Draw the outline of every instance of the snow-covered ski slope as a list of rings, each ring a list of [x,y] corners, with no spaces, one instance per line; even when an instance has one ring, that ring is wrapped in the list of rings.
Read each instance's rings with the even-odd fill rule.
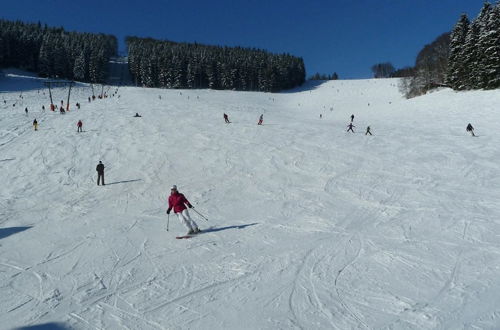
[[[42,103],[48,108],[48,94],[42,95],[40,79],[10,74],[0,80],[0,329],[52,323],[64,329],[496,329],[500,328],[500,91],[455,92],[445,89],[408,101],[399,95],[396,80],[331,81],[280,94],[201,90],[167,90],[120,87],[117,96],[88,103],[91,87],[81,83],[72,90],[72,100],[83,105],[64,115],[41,110]],[[166,199],[173,183],[210,222],[190,213],[205,232],[190,240],[175,240],[187,231],[172,213],[167,233]],[[97,186],[95,167],[100,159],[106,167],[106,186]],[[66,99],[67,89],[55,89],[54,100]],[[464,131],[469,121],[476,129],[476,139]],[[353,113],[356,134],[345,132]],[[34,117],[40,122],[37,133],[31,127]],[[84,132],[77,133],[77,120],[82,119]],[[256,125],[259,115],[264,113],[264,126]],[[371,125],[373,136],[363,135],[367,125]],[[227,113],[232,124],[224,124],[223,113]],[[137,111],[143,118],[132,118]]]

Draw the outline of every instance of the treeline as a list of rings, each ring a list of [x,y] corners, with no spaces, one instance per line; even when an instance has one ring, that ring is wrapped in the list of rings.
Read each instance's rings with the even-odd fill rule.
[[[483,89],[495,89],[500,87],[500,3],[493,7],[490,3],[484,3],[483,7],[478,16],[471,23],[464,13],[455,26],[451,34],[450,53],[446,81],[449,86],[456,90]]]
[[[272,92],[295,87],[302,84],[305,80],[305,68],[303,59],[286,54],[273,54],[262,50],[237,47],[230,47],[208,46],[195,43],[179,43],[167,41],[161,41],[147,38],[127,37],[126,42],[128,47],[129,65],[130,72],[136,84],[149,87],[197,89],[195,88],[228,89],[246,91],[263,91]]]
[[[309,77],[309,80],[338,80],[339,78],[338,74],[335,72],[331,75],[316,73]]]
[[[62,28],[52,28],[45,25],[9,21],[0,19],[0,67],[14,67],[38,73],[41,77],[55,77],[90,82],[103,82],[106,76],[106,68],[110,57],[116,55],[118,46],[116,37],[109,35],[71,32],[67,32]]]
[[[419,53],[414,67],[401,69],[394,73],[394,77],[405,77],[401,80],[400,89],[408,98],[424,94],[431,89],[440,86],[446,86],[457,90],[490,89],[500,88],[500,3],[495,5],[485,2],[478,16],[471,23],[465,14],[462,15],[451,32],[443,34],[430,44],[425,46]]]

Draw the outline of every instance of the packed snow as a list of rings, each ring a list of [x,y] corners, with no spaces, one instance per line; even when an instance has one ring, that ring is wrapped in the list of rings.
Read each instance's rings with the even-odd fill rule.
[[[500,327],[500,111],[500,91],[455,92],[446,88],[408,101],[399,94],[396,79],[332,81],[307,84],[300,89],[279,93],[196,90],[169,90],[128,87],[104,87],[109,97],[88,102],[92,86],[78,83],[71,92],[71,110],[64,115],[48,110],[50,96],[39,78],[8,70],[0,80],[0,329],[49,324],[59,329],[491,329]],[[189,239],[174,239],[187,231],[173,213],[167,216],[167,198],[174,183],[195,207],[190,214],[204,232]],[[97,186],[97,162],[104,162],[106,186]],[[55,103],[66,102],[67,87],[52,90]],[[354,113],[355,134],[345,132]],[[469,121],[475,128],[476,138],[464,130]],[[83,132],[78,134],[76,122],[83,120]],[[261,113],[265,116],[262,127],[256,124]],[[224,124],[223,113],[227,113],[232,124]],[[31,127],[35,117],[39,123],[38,132]],[[370,125],[373,136],[364,135],[366,127]]]

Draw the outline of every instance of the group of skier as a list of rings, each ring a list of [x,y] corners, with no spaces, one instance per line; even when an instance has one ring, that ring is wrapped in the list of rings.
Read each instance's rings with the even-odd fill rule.
[[[356,127],[353,123],[355,117],[353,113],[350,117],[350,122],[347,126],[347,132],[350,132],[355,133],[353,129],[354,128]],[[466,131],[471,133],[472,136],[475,136],[473,126],[469,123],[466,128]],[[230,122],[227,114],[223,112],[223,117],[226,123],[228,124],[232,122]],[[373,135],[371,131],[371,127],[367,126],[365,133],[365,135]],[[262,125],[263,123],[263,114],[261,114],[258,121],[257,125]],[[322,118],[322,114],[320,114],[320,118]]]
[[[351,118],[351,122],[346,126],[348,127],[347,132],[352,131],[350,132],[355,133],[353,129],[355,126],[353,125],[354,115],[353,113],[350,118]],[[471,135],[475,137],[476,136],[474,133],[474,129],[470,122],[467,126],[466,129],[466,131],[471,133]],[[372,135],[370,126],[367,126],[366,130],[365,135]]]
[[[353,125],[354,117],[355,117],[353,113],[350,118],[351,119],[349,124],[346,126],[348,127],[347,132],[352,131],[350,132],[355,133],[353,129],[353,128],[357,126],[355,126]],[[367,126],[366,130],[365,135],[372,135],[370,126]]]
[[[193,206],[183,194],[179,192],[176,185],[172,185],[170,195],[168,198],[168,208],[166,212],[168,216],[173,210],[182,224],[188,229],[187,233],[185,237],[201,232],[196,222],[191,217],[187,208],[194,208]],[[101,160],[96,167],[97,175],[97,185],[105,186],[104,177],[104,171],[105,167]],[[355,133],[353,128],[357,127],[353,123],[355,117],[353,113],[350,117],[350,123],[346,126],[348,127],[347,132]],[[466,126],[466,131],[471,133],[472,136],[475,136],[474,129],[470,123]],[[78,120],[77,125],[77,132],[83,132],[83,124],[82,120]],[[223,117],[226,124],[231,123],[227,114],[224,112]],[[263,125],[263,114],[261,114],[256,125]],[[38,123],[36,119],[34,119],[33,124],[34,130],[38,131]],[[367,126],[365,135],[372,135],[370,126]],[[60,112],[65,113],[64,109],[61,105]],[[137,112],[134,117],[141,117]],[[28,115],[28,110],[26,107],[25,111]],[[79,109],[81,104],[76,104]],[[319,118],[323,118],[321,114]]]
[[[223,117],[225,121],[225,123],[232,123],[229,120],[228,116],[225,112],[223,115]],[[257,125],[262,125],[263,123],[263,114],[261,114],[258,121]]]

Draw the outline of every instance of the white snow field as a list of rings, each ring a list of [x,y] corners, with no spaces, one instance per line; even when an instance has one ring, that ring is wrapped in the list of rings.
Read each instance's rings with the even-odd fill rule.
[[[90,86],[81,83],[72,90],[72,101],[83,104],[64,115],[40,109],[49,105],[48,93],[43,95],[41,79],[9,71],[0,81],[0,329],[50,325],[59,329],[500,329],[500,91],[456,92],[446,89],[406,101],[399,93],[396,79],[333,81],[308,85],[293,91],[273,94],[267,93],[201,90],[169,90],[120,87],[117,96],[89,103]],[[167,232],[166,200],[174,183],[208,222],[191,210],[191,216],[205,232],[191,239],[175,240],[187,231],[172,212]],[[100,159],[106,167],[106,186],[96,186],[96,166]],[[66,100],[67,88],[54,90],[55,101]],[[345,132],[353,113],[356,134]],[[464,131],[469,121],[475,128],[476,138]],[[77,120],[82,119],[84,132],[77,133]],[[34,117],[40,123],[38,132],[31,127]],[[259,115],[264,113],[264,126],[256,125]],[[363,135],[367,125],[371,125],[373,136]],[[232,124],[224,124],[223,113],[227,113]],[[143,118],[132,118],[137,111]]]

